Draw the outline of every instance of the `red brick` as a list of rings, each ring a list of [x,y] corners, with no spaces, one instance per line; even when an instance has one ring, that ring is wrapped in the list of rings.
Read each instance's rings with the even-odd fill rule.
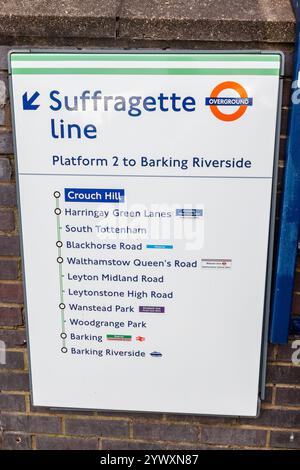
[[[109,420],[87,419],[66,419],[66,434],[75,435],[79,435],[83,436],[88,435],[114,437],[127,437],[129,432],[128,425],[127,421],[115,420]]]
[[[11,330],[7,329],[1,330],[0,328],[0,340],[5,342],[7,348],[22,347],[26,346],[26,337],[25,330],[23,329],[16,330],[12,329]]]
[[[0,280],[17,280],[18,278],[18,274],[19,270],[18,261],[14,260],[6,260],[0,259]]]
[[[18,372],[14,372],[0,371],[0,390],[7,391],[28,391],[29,389],[29,378],[28,373]]]
[[[295,274],[294,285],[294,289],[296,292],[300,292],[300,272],[298,271],[296,271]]]
[[[254,424],[256,427],[263,426],[281,427],[290,428],[288,427],[296,428],[300,426],[300,411],[296,410],[262,409],[259,417],[254,420],[250,418],[240,418],[239,422],[243,424]]]
[[[11,49],[11,46],[0,46],[0,69],[6,71],[8,68],[8,54]]]
[[[283,89],[282,104],[284,107],[288,107],[290,103],[291,95],[291,87],[292,81],[289,79],[284,79],[283,82]]]
[[[102,449],[105,450],[201,450],[215,448],[210,446],[204,445],[187,443],[183,444],[173,443],[173,444],[165,442],[164,443],[150,442],[131,440],[114,440],[104,439],[102,442]]]
[[[59,417],[37,416],[39,415],[20,415],[6,413],[2,413],[1,418],[2,426],[5,431],[13,431],[33,433],[40,433],[59,434],[61,431],[61,423]]]
[[[294,293],[293,299],[292,310],[292,314],[300,315],[300,294],[296,294]]]
[[[273,390],[274,388],[275,387],[267,386],[265,390],[265,396],[264,403],[272,403]]]
[[[12,133],[10,132],[5,131],[3,132],[4,131],[0,132],[0,154],[12,154],[13,152],[13,148]]]
[[[236,424],[237,420],[237,418],[231,417],[209,416],[194,415],[176,414],[167,414],[167,420],[170,421],[174,421],[179,422],[177,421],[185,422],[187,421],[195,425],[202,424],[212,425],[219,424],[217,425],[228,424]]]
[[[25,401],[25,397],[24,395],[8,394],[0,393],[0,410],[3,411],[25,411],[26,407]]]
[[[199,432],[197,427],[191,425],[171,424],[149,423],[133,423],[133,435],[135,439],[155,440],[178,441],[197,441]]]
[[[19,326],[23,324],[22,313],[22,312],[21,308],[15,307],[0,307],[0,326]]]
[[[166,450],[166,445],[164,444],[137,441],[131,440],[106,440],[106,439],[102,441],[102,449],[105,450]]]
[[[0,283],[0,302],[7,303],[22,303],[23,301],[23,294],[22,283],[18,282],[14,283]]]
[[[0,184],[0,205],[3,206],[16,206],[16,200],[17,202],[16,193],[16,188],[14,184]]]
[[[20,256],[20,245],[19,236],[11,236],[1,235],[0,238],[0,256]]]
[[[290,77],[293,75],[294,61],[294,53],[293,49],[291,49],[293,50],[285,50],[284,52],[285,60],[285,64],[284,77]],[[293,48],[293,45],[292,47]]]
[[[1,83],[1,91],[0,96],[1,94],[0,102],[0,106],[4,106],[7,101],[8,97],[8,76],[5,74],[1,73],[0,77]]]
[[[9,209],[2,209],[1,207],[0,212],[0,231],[9,232],[14,230],[15,226],[15,221],[14,214],[13,210]]]
[[[32,448],[31,445],[31,436],[27,434],[13,433],[5,432],[3,435],[3,449],[6,450],[29,450]]]
[[[4,113],[4,122],[6,127],[12,127],[11,112],[11,111],[10,107],[8,103],[6,103],[3,109]],[[13,167],[12,169],[14,169]]]
[[[5,125],[6,118],[4,108],[4,106],[0,106],[0,123],[1,127],[3,125]]]
[[[173,443],[167,443],[165,446],[165,450],[213,450],[220,449],[220,447],[216,446],[207,445],[201,444],[195,444],[187,443],[183,444]]]
[[[287,133],[288,115],[289,111],[290,110],[285,108],[281,110],[281,126],[280,135],[286,135]]]
[[[11,351],[7,351],[6,354],[6,359],[5,364],[0,364],[0,369],[19,369],[23,370],[24,368],[24,356],[22,352]]]
[[[285,136],[281,136],[280,138],[279,145],[279,159],[281,160],[285,160],[286,156],[286,146],[287,140]]]
[[[0,158],[0,180],[3,181],[10,181],[12,175],[12,171],[9,159],[7,158]]]
[[[276,361],[282,362],[286,362],[291,363],[291,359],[292,355],[295,350],[295,349],[292,348],[292,342],[287,343],[289,344],[279,345],[278,346],[276,357]]]
[[[300,384],[300,377],[299,368],[296,366],[285,366],[269,365],[267,372],[267,382],[275,384]]]
[[[203,443],[210,444],[233,445],[238,446],[248,446],[261,447],[266,444],[266,431],[259,430],[255,429],[252,430],[248,429],[234,428],[228,427],[224,428],[218,427],[203,427],[201,433],[201,440]]]
[[[276,395],[275,399],[276,404],[281,405],[296,406],[300,407],[300,388],[287,388],[277,387],[276,390]]]
[[[98,450],[98,442],[97,438],[86,438],[88,439],[81,438],[59,437],[37,436],[36,441],[36,448],[39,450]]]
[[[271,432],[270,441],[270,446],[273,447],[278,448],[295,449],[299,450],[300,448],[300,432],[281,432],[273,431]]]
[[[269,344],[268,345],[267,355],[268,361],[273,361],[275,360],[275,356],[277,348],[277,345]]]

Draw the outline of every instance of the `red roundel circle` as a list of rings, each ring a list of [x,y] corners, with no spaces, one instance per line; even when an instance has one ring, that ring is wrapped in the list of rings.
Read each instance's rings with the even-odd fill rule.
[[[247,93],[243,86],[236,82],[231,81],[227,81],[219,84],[213,89],[211,93],[210,98],[217,98],[222,91],[226,89],[233,89],[238,93],[241,98],[248,98]],[[238,109],[234,113],[230,114],[225,114],[219,110],[218,106],[212,106],[211,104],[210,108],[212,113],[219,119],[223,121],[233,121],[239,119],[245,112],[248,106],[244,105],[240,105]]]

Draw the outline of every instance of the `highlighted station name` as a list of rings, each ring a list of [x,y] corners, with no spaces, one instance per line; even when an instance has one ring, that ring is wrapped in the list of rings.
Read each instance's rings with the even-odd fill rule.
[[[65,188],[64,192],[65,194],[65,202],[86,202],[109,203],[123,203],[125,198],[125,189],[108,189],[100,188],[102,189],[79,188]]]

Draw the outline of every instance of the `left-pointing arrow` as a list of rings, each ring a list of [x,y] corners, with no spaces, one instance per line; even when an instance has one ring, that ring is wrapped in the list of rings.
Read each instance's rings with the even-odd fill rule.
[[[36,110],[41,105],[37,104],[34,104],[35,101],[40,95],[38,91],[36,91],[29,99],[28,96],[27,92],[24,93],[22,97],[23,103],[23,109],[26,110]]]

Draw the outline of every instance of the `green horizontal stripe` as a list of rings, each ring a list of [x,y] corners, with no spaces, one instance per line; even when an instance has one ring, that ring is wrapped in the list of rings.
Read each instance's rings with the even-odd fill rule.
[[[214,68],[202,68],[204,69],[196,68],[148,68],[150,69],[144,68],[13,68],[12,73],[15,75],[69,75],[77,74],[82,75],[279,75],[279,69],[246,69]]]
[[[150,54],[90,54],[92,53],[80,54],[76,53],[72,54],[37,54],[39,53],[21,54],[18,53],[10,55],[13,62],[22,61],[91,61],[89,60],[98,61],[193,61],[248,61],[271,62],[280,62],[280,56],[275,54]]]
[[[130,339],[133,337],[130,335],[107,335],[107,339]]]

